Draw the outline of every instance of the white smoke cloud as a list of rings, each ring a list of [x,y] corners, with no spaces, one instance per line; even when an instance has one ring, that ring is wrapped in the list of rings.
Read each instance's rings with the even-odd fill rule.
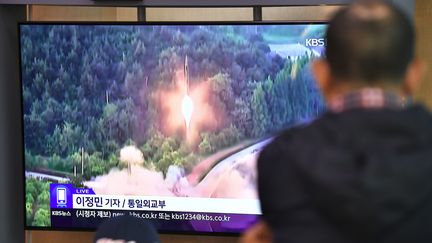
[[[174,196],[167,186],[164,180],[163,173],[149,170],[141,166],[133,166],[133,173],[129,174],[126,168],[121,170],[116,168],[112,169],[108,174],[104,175],[98,176],[92,181],[85,182],[84,184],[94,190],[96,194],[109,195],[126,195],[149,196]]]
[[[139,149],[134,146],[126,146],[120,150],[120,161],[125,164],[142,165],[144,162],[144,158],[142,153]]]
[[[111,169],[109,173],[105,175],[98,176],[92,181],[84,182],[85,185],[92,188],[97,194],[114,195],[129,195],[152,196],[173,196],[173,194],[166,185],[162,172],[158,172],[142,167],[144,160],[143,154],[139,149],[134,146],[125,146],[120,151],[120,156],[119,160],[124,164],[128,165],[128,169],[121,169],[115,168]]]
[[[196,171],[197,175],[193,175],[192,183],[185,174],[184,168],[172,165],[168,168],[165,178],[162,172],[157,171],[143,167],[144,160],[142,152],[134,146],[127,146],[120,150],[120,161],[128,165],[127,169],[112,168],[108,174],[98,176],[91,181],[84,182],[85,185],[93,189],[97,194],[114,195],[164,196],[194,197],[209,198],[229,198],[256,199],[258,196],[256,190],[256,162],[258,153],[248,153],[233,157],[231,160],[220,163],[215,166],[207,173],[204,171],[194,169],[192,172]],[[195,181],[194,177],[199,177],[203,173],[205,173],[204,179]]]

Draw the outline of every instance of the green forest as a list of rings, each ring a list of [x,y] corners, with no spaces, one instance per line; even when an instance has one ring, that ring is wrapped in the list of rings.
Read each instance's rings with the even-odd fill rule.
[[[280,36],[274,26],[154,26],[29,25],[21,27],[21,34],[24,128],[26,154],[26,169],[45,168],[72,174],[74,165],[79,165],[81,147],[85,152],[84,180],[107,172],[111,168],[118,165],[118,152],[123,146],[132,144],[141,149],[144,154],[146,166],[165,172],[169,165],[174,164],[189,168],[200,158],[245,139],[258,139],[303,120],[315,117],[323,108],[323,103],[306,66],[314,56],[305,55],[295,60],[272,54],[264,36]],[[158,89],[171,87],[175,81],[175,71],[183,66],[183,59],[188,55],[191,83],[205,80],[211,83],[210,105],[223,114],[226,118],[221,126],[200,132],[201,142],[194,148],[185,145],[178,134],[164,134],[160,126],[161,117],[152,92]],[[308,25],[281,28],[282,34],[298,36]]]
[[[40,226],[48,226],[51,224],[50,219],[49,197],[50,181],[40,180],[29,178],[26,180],[25,195],[25,201],[26,223],[27,225]]]

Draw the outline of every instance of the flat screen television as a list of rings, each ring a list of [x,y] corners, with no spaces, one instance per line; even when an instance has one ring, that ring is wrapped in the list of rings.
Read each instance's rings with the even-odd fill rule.
[[[256,222],[261,212],[256,187],[256,160],[260,151],[279,131],[314,119],[326,108],[310,71],[310,62],[324,53],[326,24],[320,23],[132,23],[23,23],[19,25],[20,40],[23,126],[26,229],[94,230],[104,219],[126,214],[149,220],[162,232],[213,233],[240,233]]]

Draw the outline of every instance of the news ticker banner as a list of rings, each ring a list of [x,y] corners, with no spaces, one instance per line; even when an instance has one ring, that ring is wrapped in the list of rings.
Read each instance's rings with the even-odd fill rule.
[[[259,215],[220,213],[205,213],[195,212],[191,213],[185,212],[151,211],[119,210],[105,210],[83,209],[70,209],[61,208],[57,209],[51,209],[51,226],[61,228],[68,228],[95,229],[106,219],[116,217],[123,215],[127,215],[146,220],[150,220],[157,230],[161,231],[180,232],[221,232],[240,233],[255,224],[259,219]]]
[[[75,188],[70,184],[50,184],[50,205],[51,209],[66,209],[89,210],[117,210],[140,211],[175,212],[194,213],[196,212],[207,213],[258,215],[261,215],[259,200],[255,199],[235,199],[213,198],[172,197],[150,196],[108,195],[98,195],[90,188]]]

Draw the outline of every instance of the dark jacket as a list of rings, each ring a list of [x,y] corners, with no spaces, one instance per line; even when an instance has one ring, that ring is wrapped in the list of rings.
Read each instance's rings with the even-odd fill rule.
[[[338,243],[365,242],[384,242],[388,243],[409,242],[432,242],[432,117],[422,106],[413,106],[403,110],[377,109],[373,110],[359,109],[349,110],[338,114],[328,113],[308,126],[293,128],[283,133],[261,152],[258,162],[258,189],[264,218],[275,231],[275,242],[313,243],[318,242]]]

